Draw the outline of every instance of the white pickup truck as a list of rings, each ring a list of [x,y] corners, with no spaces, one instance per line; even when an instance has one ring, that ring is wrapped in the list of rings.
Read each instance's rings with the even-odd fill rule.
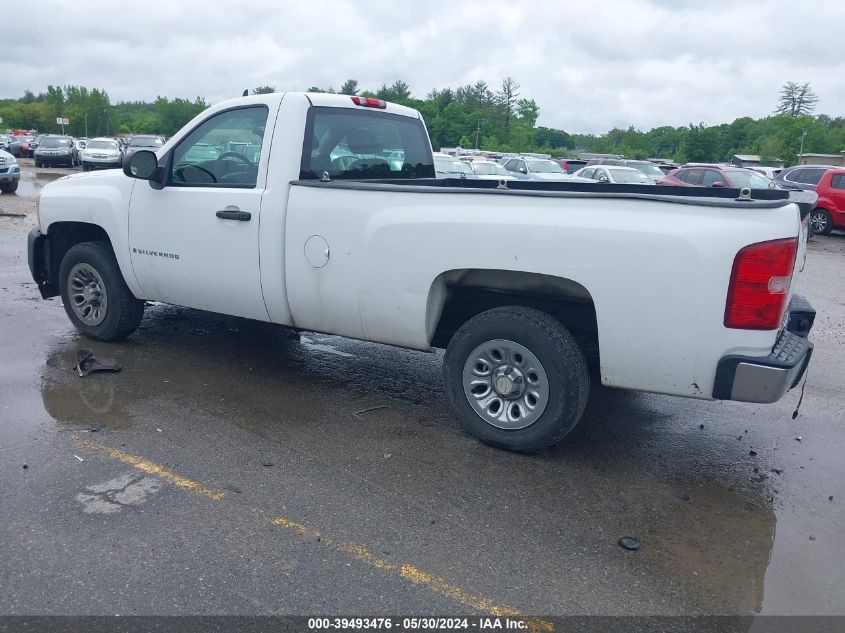
[[[607,386],[697,398],[773,402],[798,383],[810,359],[813,309],[792,291],[806,250],[806,220],[814,195],[801,192],[653,187],[582,183],[435,179],[431,145],[418,111],[370,98],[321,94],[289,93],[245,97],[217,104],[196,117],[157,152],[138,151],[120,171],[72,175],[45,186],[40,199],[39,226],[29,237],[29,266],[44,298],[60,295],[73,326],[90,338],[113,341],[129,336],[141,322],[145,299],[420,350],[446,348],[444,372],[448,396],[461,424],[483,441],[512,450],[531,451],[554,444],[574,427],[586,407],[591,379]]]

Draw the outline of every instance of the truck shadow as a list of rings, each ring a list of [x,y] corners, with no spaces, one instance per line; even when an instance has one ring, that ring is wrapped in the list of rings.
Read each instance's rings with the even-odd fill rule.
[[[49,353],[42,375],[42,398],[47,412],[64,428],[87,429],[101,427],[109,433],[145,434],[153,431],[159,419],[200,429],[204,422],[234,426],[268,443],[282,445],[347,477],[351,475],[370,486],[384,487],[385,505],[407,503],[429,505],[440,515],[460,515],[461,547],[477,548],[479,557],[509,556],[511,547],[521,553],[514,569],[551,569],[550,596],[564,590],[568,573],[583,573],[592,592],[611,591],[601,568],[613,565],[645,586],[674,594],[677,600],[665,610],[686,613],[752,614],[761,610],[764,577],[774,539],[775,517],[765,480],[755,481],[747,450],[724,429],[736,426],[727,409],[705,403],[595,388],[582,424],[560,446],[539,455],[516,455],[484,446],[460,431],[451,414],[442,388],[441,353],[428,354],[287,329],[167,306],[151,307],[140,331],[124,344],[103,344],[76,338],[58,343]],[[81,379],[72,371],[78,348],[116,359],[124,367],[120,374],[97,374]],[[616,540],[624,534],[636,535],[645,545],[635,556],[617,547]],[[439,548],[457,547],[444,535]]]

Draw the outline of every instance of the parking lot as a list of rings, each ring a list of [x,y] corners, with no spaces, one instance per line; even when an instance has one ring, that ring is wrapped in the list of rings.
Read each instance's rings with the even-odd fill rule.
[[[473,614],[511,615],[842,614],[845,607],[845,427],[845,276],[845,233],[813,237],[799,290],[819,311],[811,338],[816,346],[799,415],[793,420],[799,388],[773,406],[697,401],[595,388],[581,426],[554,450],[530,457],[495,450],[461,433],[449,410],[441,380],[442,354],[427,354],[277,327],[165,305],[149,306],[140,331],[123,344],[86,341],[72,330],[59,299],[41,300],[27,268],[26,234],[36,223],[36,199],[43,185],[68,171],[37,169],[25,158],[18,194],[0,196],[0,456],[0,509],[0,612],[7,614]],[[79,377],[73,370],[80,348],[119,361],[122,372]],[[626,551],[616,543],[626,534],[640,540],[639,551]]]

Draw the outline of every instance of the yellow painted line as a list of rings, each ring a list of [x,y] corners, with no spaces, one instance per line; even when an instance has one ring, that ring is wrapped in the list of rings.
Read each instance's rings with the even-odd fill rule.
[[[283,517],[273,515],[260,508],[252,508],[252,512],[274,525],[317,539],[325,545],[346,556],[383,572],[398,576],[416,585],[477,611],[496,617],[508,617],[523,618],[519,610],[496,602],[486,597],[469,593],[441,578],[432,575],[410,564],[397,564],[381,558],[363,546],[357,544],[337,542],[306,526]],[[210,488],[143,458],[73,435],[71,440],[78,446],[132,466],[149,474],[156,475],[183,489],[212,499],[216,501],[226,495],[224,491]],[[554,624],[549,621],[532,618],[524,618],[530,631],[554,631]]]
[[[210,488],[180,475],[163,466],[154,463],[141,457],[123,452],[72,434],[71,439],[78,446],[124,463],[149,474],[158,476],[176,486],[186,490],[209,498],[216,501],[224,497],[226,493],[221,490]]]

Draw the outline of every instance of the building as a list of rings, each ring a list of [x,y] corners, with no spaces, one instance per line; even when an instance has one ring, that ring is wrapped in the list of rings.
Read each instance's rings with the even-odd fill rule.
[[[733,155],[730,164],[737,167],[744,167],[751,168],[761,166],[761,157],[758,155]],[[772,167],[780,168],[784,167],[783,161],[778,158],[774,158],[770,161]]]
[[[803,165],[822,165],[845,166],[845,149],[838,154],[806,153],[799,155],[799,159],[798,164]]]

